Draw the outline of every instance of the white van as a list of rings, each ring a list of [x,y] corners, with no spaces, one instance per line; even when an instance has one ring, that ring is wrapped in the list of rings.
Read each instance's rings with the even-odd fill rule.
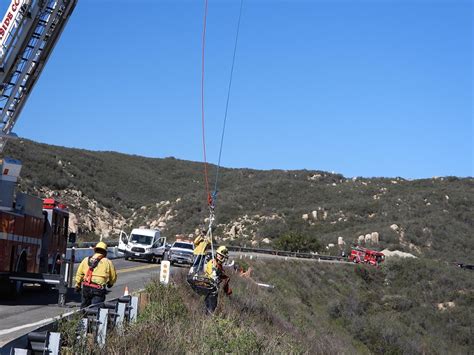
[[[124,253],[125,260],[134,259],[139,259],[146,260],[150,262],[160,262],[164,259],[166,247],[166,237],[161,237],[160,230],[148,229],[133,229],[129,236],[123,231],[120,232],[118,251]]]

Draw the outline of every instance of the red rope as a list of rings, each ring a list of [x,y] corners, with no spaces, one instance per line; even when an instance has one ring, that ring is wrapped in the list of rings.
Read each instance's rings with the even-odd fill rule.
[[[205,124],[204,101],[204,89],[205,67],[205,46],[206,28],[207,16],[208,4],[208,0],[205,0],[205,6],[203,26],[202,43],[202,50],[201,87],[201,105],[202,127],[202,139],[203,147],[204,169],[205,185],[206,189],[208,204],[210,207],[212,204],[212,198],[210,192],[209,185],[208,172],[208,168],[206,152],[205,131]]]

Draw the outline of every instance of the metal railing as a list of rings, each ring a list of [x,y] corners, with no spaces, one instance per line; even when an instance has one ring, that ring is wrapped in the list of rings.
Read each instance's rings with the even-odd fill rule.
[[[288,257],[302,258],[309,259],[332,260],[336,260],[343,261],[347,258],[340,256],[333,256],[313,253],[303,252],[298,252],[279,250],[259,248],[253,248],[237,246],[228,246],[227,248],[231,251],[237,252],[250,253],[256,253]]]
[[[74,336],[75,340],[75,345],[83,349],[86,345],[86,339],[91,336],[94,338],[94,342],[101,348],[105,347],[107,339],[107,334],[114,330],[122,333],[125,322],[136,322],[138,314],[138,297],[128,295],[110,301],[106,301],[98,305],[79,310],[41,327],[34,331],[12,341],[4,346],[0,352],[2,354],[24,354],[39,353],[56,355],[60,353],[61,345],[61,330],[59,324],[62,322],[67,322],[77,317],[81,318],[77,323]]]
[[[343,261],[347,258],[340,256],[334,256],[314,253],[304,252],[299,252],[270,249],[262,248],[255,248],[243,246],[237,246],[229,245],[227,247],[229,251],[254,253],[265,254],[280,256],[292,257],[309,259],[332,260],[338,260]],[[95,246],[98,242],[80,242],[75,245],[76,248],[87,248]],[[109,247],[113,247],[118,246],[118,241],[105,241]]]

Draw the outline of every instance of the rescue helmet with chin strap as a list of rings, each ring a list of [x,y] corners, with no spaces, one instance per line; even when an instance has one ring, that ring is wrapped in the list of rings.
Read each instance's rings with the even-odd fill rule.
[[[217,261],[222,263],[223,262],[228,258],[229,253],[227,248],[225,247],[227,246],[221,246],[217,248],[216,253],[216,257]]]

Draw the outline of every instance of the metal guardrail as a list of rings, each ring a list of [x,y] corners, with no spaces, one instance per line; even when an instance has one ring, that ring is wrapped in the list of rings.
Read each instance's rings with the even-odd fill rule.
[[[343,261],[347,258],[340,256],[334,256],[304,252],[298,252],[279,250],[271,249],[236,246],[229,245],[227,247],[229,251],[244,252],[266,254],[280,256],[292,257],[309,259],[332,260],[338,260]],[[77,248],[86,248],[95,246],[98,242],[81,242],[74,245]],[[118,241],[105,241],[109,247],[113,247],[118,246]]]
[[[69,315],[61,317],[43,326],[4,345],[0,350],[0,354],[29,354],[34,353],[51,354],[56,355],[60,353],[61,345],[61,333],[59,332],[58,325],[60,320],[70,321],[79,314],[82,314],[82,319],[78,322],[78,326],[76,330],[76,340],[79,345],[84,345],[88,335],[91,334],[99,348],[105,347],[108,332],[112,330],[122,331],[125,322],[136,322],[138,314],[138,296],[124,296],[110,301],[106,301],[99,305],[89,307],[85,309],[70,313]]]
[[[74,246],[76,248],[91,248],[95,246],[98,242],[99,241],[94,241],[96,242],[77,242],[73,244],[72,243],[68,243],[67,247],[70,248]],[[115,247],[119,245],[118,241],[105,241],[108,247]]]
[[[247,252],[265,254],[280,256],[310,259],[331,260],[335,260],[344,261],[346,258],[339,256],[334,256],[318,254],[309,253],[301,252],[296,252],[279,250],[258,248],[253,248],[237,246],[229,246],[227,247],[230,251],[241,252]]]

